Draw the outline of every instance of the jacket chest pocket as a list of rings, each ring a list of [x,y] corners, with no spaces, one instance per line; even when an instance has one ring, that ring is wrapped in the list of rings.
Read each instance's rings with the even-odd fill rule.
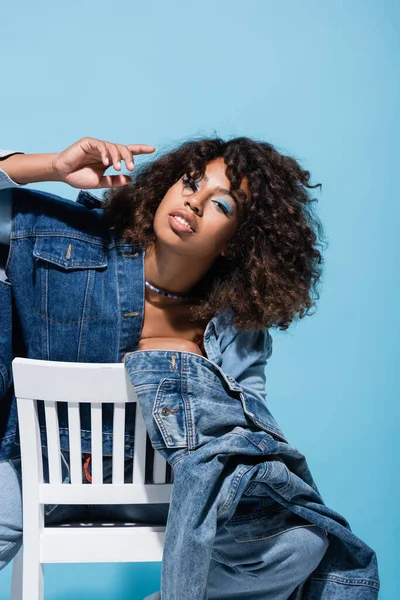
[[[156,423],[167,448],[186,448],[188,445],[187,421],[193,422],[193,417],[186,414],[187,410],[180,391],[181,383],[179,379],[174,379],[162,378],[158,387],[152,413],[153,418]]]
[[[50,235],[37,237],[35,244],[33,254],[35,258],[35,265],[33,273],[35,290],[36,288],[34,309],[38,314],[53,322],[64,325],[76,323],[99,317],[103,314],[104,296],[104,272],[107,265],[107,259],[106,248],[99,243],[89,241],[69,236]]]

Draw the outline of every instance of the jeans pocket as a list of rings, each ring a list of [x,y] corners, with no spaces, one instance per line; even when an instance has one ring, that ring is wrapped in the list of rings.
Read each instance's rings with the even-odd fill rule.
[[[226,529],[230,532],[236,542],[244,542],[257,541],[275,536],[292,529],[300,527],[311,526],[312,524],[307,520],[294,513],[276,501],[269,498],[268,506],[254,512],[240,515],[236,513],[225,525]]]

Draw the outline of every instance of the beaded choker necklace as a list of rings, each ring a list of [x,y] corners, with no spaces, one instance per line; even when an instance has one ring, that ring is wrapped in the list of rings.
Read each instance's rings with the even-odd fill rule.
[[[145,279],[145,284],[148,288],[161,295],[171,298],[184,300],[185,299],[190,299],[195,297],[191,296],[182,294],[172,294],[170,293],[157,288],[152,285],[146,280]]]

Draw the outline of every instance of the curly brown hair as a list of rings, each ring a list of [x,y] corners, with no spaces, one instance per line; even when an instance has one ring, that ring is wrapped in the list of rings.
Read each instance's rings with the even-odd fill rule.
[[[231,185],[231,190],[240,204],[241,220],[227,247],[227,257],[219,256],[206,275],[191,291],[199,299],[190,307],[192,320],[209,320],[219,311],[231,310],[233,314],[233,325],[240,329],[256,330],[276,327],[285,331],[296,317],[300,319],[307,315],[319,297],[318,288],[323,260],[319,249],[325,241],[322,224],[311,208],[316,199],[309,196],[308,188],[322,187],[322,184],[309,185],[310,173],[302,168],[294,158],[279,153],[272,144],[243,137],[238,137],[225,141],[219,137],[186,140],[179,147],[136,169],[131,184],[120,188],[108,189],[104,195],[105,207],[104,215],[115,234],[130,244],[142,243],[146,247],[155,241],[153,221],[156,210],[169,188],[185,174],[191,182],[202,177],[209,162],[222,156],[227,166],[226,175]],[[243,177],[247,177],[249,193],[248,199],[240,187]]]

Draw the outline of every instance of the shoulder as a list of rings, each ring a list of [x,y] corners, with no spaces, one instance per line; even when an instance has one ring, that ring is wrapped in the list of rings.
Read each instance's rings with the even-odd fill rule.
[[[272,353],[272,347],[273,339],[268,329],[262,330],[240,330],[233,325],[233,311],[230,310],[216,315],[213,320],[215,327],[216,337],[219,343],[220,350],[222,355],[228,349],[233,349],[239,358],[247,355],[250,353],[254,353],[258,355],[262,355],[264,359],[268,359]]]
[[[38,190],[23,188],[16,188],[8,191],[12,193],[12,236],[35,234],[42,233],[63,234],[72,230],[78,233],[100,237],[107,237],[107,227],[103,214],[102,201],[84,190],[80,191],[76,200],[71,200],[55,194]]]
[[[215,336],[219,351],[221,366],[225,365],[228,369],[232,369],[232,364],[240,365],[253,364],[257,362],[265,364],[272,353],[272,337],[268,329],[250,330],[240,330],[232,324],[233,312],[226,312],[220,313],[213,318],[215,332]]]
[[[246,331],[238,330],[232,326],[225,333],[224,337],[227,344],[226,348],[231,346],[231,352],[233,349],[239,360],[247,358],[251,355],[254,358],[266,360],[272,355],[272,336],[268,330]]]

